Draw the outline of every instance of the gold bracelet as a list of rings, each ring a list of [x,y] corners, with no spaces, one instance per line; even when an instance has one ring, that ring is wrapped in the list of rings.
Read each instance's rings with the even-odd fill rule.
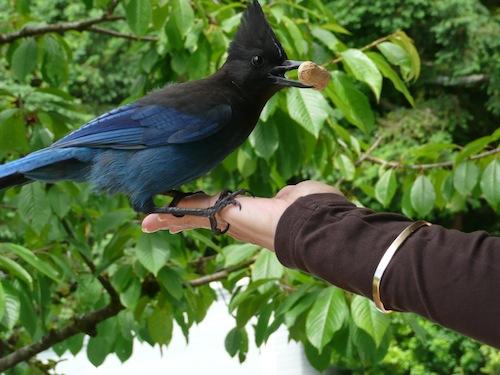
[[[386,269],[396,252],[401,246],[415,231],[424,226],[431,226],[431,224],[425,221],[418,221],[413,223],[403,230],[387,249],[380,261],[375,271],[372,283],[372,293],[375,306],[381,313],[389,313],[393,310],[386,310],[381,300],[380,293],[380,286],[382,277]]]

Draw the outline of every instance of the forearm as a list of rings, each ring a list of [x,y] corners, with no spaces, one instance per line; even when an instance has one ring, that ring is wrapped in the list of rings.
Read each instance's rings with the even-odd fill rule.
[[[390,263],[382,279],[381,296],[386,308],[417,313],[441,324],[500,348],[500,328],[497,322],[500,317],[500,299],[495,297],[500,287],[500,238],[491,237],[482,232],[467,234],[434,226],[421,228],[405,242]],[[357,208],[342,197],[334,194],[317,194],[300,199],[287,209],[278,224],[274,247],[279,259],[287,266],[301,269],[316,275],[342,288],[372,298],[371,285],[374,272],[384,252],[401,231],[412,222],[401,215],[374,212],[370,210]]]

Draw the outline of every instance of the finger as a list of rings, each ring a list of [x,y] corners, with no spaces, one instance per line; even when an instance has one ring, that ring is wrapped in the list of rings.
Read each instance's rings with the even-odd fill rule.
[[[142,230],[147,233],[152,233],[161,230],[168,230],[178,232],[188,229],[199,228],[209,228],[209,222],[207,218],[194,216],[174,217],[176,216],[165,214],[153,214],[147,216],[142,223]]]

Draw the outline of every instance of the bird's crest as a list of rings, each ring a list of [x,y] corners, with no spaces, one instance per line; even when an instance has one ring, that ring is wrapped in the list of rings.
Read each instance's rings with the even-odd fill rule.
[[[260,5],[257,0],[253,0],[248,6],[242,16],[241,24],[238,29],[229,49],[229,57],[245,55],[252,51],[259,50],[269,56],[275,56],[277,60],[287,60],[286,53],[268,22]]]

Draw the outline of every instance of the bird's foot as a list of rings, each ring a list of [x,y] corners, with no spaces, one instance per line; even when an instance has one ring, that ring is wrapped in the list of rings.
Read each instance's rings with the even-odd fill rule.
[[[203,191],[189,192],[184,192],[176,190],[171,190],[167,192],[164,194],[170,196],[173,198],[169,205],[169,207],[177,207],[181,200],[187,197],[203,193]],[[184,215],[177,214],[173,214],[173,216],[178,217],[183,217]]]
[[[226,207],[233,205],[241,209],[241,204],[236,199],[237,196],[242,195],[252,195],[249,191],[242,189],[235,192],[227,191],[223,191],[213,206],[204,209],[198,208],[186,208],[176,207],[171,205],[167,207],[159,208],[154,209],[154,213],[161,214],[170,214],[177,217],[181,217],[186,215],[206,217],[209,219],[212,232],[217,235],[224,234],[228,231],[230,226],[229,223],[223,230],[219,229],[216,214],[218,213]],[[177,202],[182,199],[182,196]]]

